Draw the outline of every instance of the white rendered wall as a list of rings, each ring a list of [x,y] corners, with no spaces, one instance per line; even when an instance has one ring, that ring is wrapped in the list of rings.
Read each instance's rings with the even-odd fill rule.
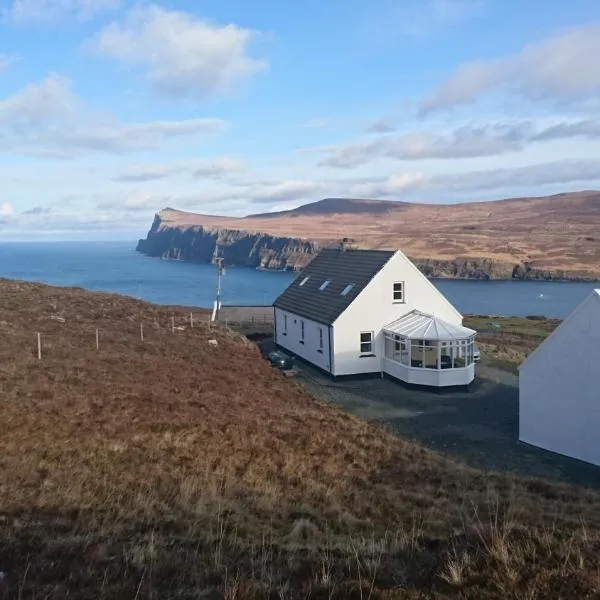
[[[567,319],[521,368],[519,378],[519,440],[533,445],[600,466],[600,296],[591,297]]]
[[[330,372],[329,327],[301,317],[291,313],[275,308],[276,332],[276,343],[286,349],[325,370]],[[320,348],[319,330],[322,330],[323,348]],[[302,340],[301,322],[304,322],[304,344]],[[287,333],[285,328],[286,314],[287,316]]]
[[[338,318],[333,325],[334,375],[344,375],[381,372],[384,347],[383,327],[414,309],[437,316],[450,323],[462,325],[462,317],[429,280],[417,269],[415,265],[399,251],[388,262],[347,309]],[[360,335],[361,331],[373,331],[374,335],[373,357],[360,357]],[[404,303],[393,303],[393,282],[404,281]]]
[[[460,386],[468,385],[473,381],[475,373],[474,364],[470,365],[464,368],[456,369],[446,369],[440,370],[412,368],[389,359],[384,359],[384,372],[398,379],[407,383],[437,387]]]

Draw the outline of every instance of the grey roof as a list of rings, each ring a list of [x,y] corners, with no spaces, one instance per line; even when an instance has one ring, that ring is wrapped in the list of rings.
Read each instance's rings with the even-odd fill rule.
[[[396,252],[394,251],[326,248],[321,251],[274,302],[275,307],[327,325],[332,324],[337,318],[353,301]],[[348,285],[354,285],[346,295],[341,294]],[[318,288],[327,280],[331,281],[322,291]],[[306,283],[300,285],[307,278]]]

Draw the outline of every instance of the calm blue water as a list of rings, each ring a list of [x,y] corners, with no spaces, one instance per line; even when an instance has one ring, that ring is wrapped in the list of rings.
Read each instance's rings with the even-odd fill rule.
[[[154,303],[210,307],[215,296],[216,274],[214,266],[164,261],[144,256],[134,251],[135,243],[75,243],[21,243],[0,244],[0,277],[35,281],[62,286],[79,286],[87,289],[113,292],[146,299]],[[568,283],[437,281],[434,283],[462,313],[524,316],[534,314],[563,318],[598,284]],[[240,267],[228,269],[223,282],[222,298],[224,304],[270,304],[294,277],[291,273],[269,272]]]

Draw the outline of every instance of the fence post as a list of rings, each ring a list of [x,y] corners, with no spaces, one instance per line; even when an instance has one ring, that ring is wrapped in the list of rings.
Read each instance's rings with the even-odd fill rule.
[[[142,342],[144,341],[143,324],[143,322],[140,322],[140,338]]]
[[[173,315],[171,318],[172,330],[173,335],[175,332],[175,319]]]
[[[37,332],[37,342],[38,356],[38,360],[41,360],[42,356],[41,336],[41,332]]]
[[[97,327],[95,333],[96,345],[96,349],[99,350],[99,331]]]
[[[193,314],[194,313],[190,312],[190,327],[193,328],[194,326],[193,318]]]

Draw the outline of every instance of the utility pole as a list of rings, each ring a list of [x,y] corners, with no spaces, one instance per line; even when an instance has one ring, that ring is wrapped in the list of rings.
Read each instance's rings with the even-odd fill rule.
[[[211,321],[216,321],[221,307],[221,281],[222,277],[225,273],[224,262],[224,258],[219,255],[219,248],[218,243],[215,248],[215,252],[213,256],[213,262],[217,267],[217,282],[216,297],[214,303],[212,317]]]

